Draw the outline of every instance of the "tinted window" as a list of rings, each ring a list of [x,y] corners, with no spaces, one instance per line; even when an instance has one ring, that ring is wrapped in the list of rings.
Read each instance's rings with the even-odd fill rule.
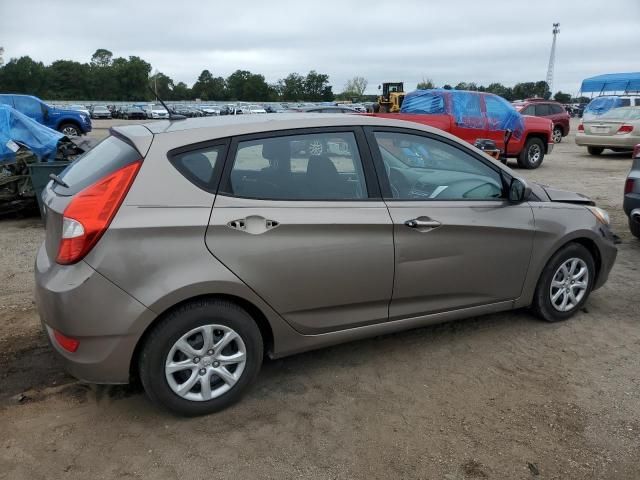
[[[551,114],[551,112],[548,104],[537,104],[539,105],[535,105],[535,115],[538,116],[547,116]]]
[[[342,132],[278,137],[243,142],[239,143],[230,178],[230,194],[241,197],[278,200],[352,200],[368,198],[362,165],[354,134],[350,132]]]
[[[61,195],[73,195],[108,174],[142,157],[134,148],[117,137],[109,136],[95,147],[84,154],[75,161],[60,174],[62,180],[69,185],[68,189],[55,183],[54,191]]]
[[[500,174],[477,158],[461,149],[435,139],[409,134],[377,132],[375,136],[383,160],[393,199],[408,200],[478,200],[497,199],[502,197],[502,184]]]
[[[640,98],[636,98],[635,101],[635,106],[640,106]]]
[[[629,98],[622,98],[620,99],[619,100],[619,105],[617,106],[621,107],[630,106],[631,104],[631,99]]]
[[[14,99],[15,104],[15,108],[19,111],[28,116],[35,119],[41,119],[43,115],[41,103],[33,98],[26,96],[15,96]]]
[[[524,115],[535,115],[535,110],[533,105],[531,105],[521,110],[521,112],[520,113]]]
[[[220,160],[225,147],[220,145],[199,150],[180,153],[171,156],[171,162],[177,170],[185,176],[190,181],[199,187],[209,191],[215,190],[216,186],[214,175],[214,171],[216,166]]]
[[[550,106],[552,114],[557,114],[564,113],[565,111],[565,110],[562,106],[553,104],[550,105]]]

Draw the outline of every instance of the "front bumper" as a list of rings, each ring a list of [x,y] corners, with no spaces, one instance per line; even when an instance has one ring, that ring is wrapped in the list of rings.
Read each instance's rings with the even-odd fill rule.
[[[35,268],[35,297],[42,324],[55,351],[62,357],[66,370],[78,379],[92,383],[127,383],[129,379],[131,362],[136,345],[143,332],[132,328],[142,317],[146,317],[142,323],[147,324],[156,316],[150,310],[97,272],[86,263],[82,261],[75,265],[63,266],[50,262],[43,245],[38,252]],[[76,352],[70,353],[59,346],[53,335],[54,329],[67,336],[77,339],[80,343]]]
[[[600,242],[598,242],[598,249],[600,253],[600,269],[593,289],[595,290],[604,285],[607,281],[616,259],[618,250],[615,245],[616,237],[609,227],[601,226],[599,228],[602,238]]]

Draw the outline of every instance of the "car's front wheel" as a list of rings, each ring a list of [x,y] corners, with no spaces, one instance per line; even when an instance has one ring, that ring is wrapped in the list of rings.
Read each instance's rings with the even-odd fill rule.
[[[81,133],[80,129],[75,125],[70,123],[68,123],[60,126],[59,131],[66,136],[79,136]]]
[[[221,410],[238,400],[257,375],[262,364],[263,344],[260,330],[250,315],[236,304],[220,300],[200,300],[183,305],[167,314],[147,337],[142,347],[139,364],[139,375],[146,392],[153,401],[177,414],[188,416],[203,415]]]
[[[555,253],[544,268],[537,285],[532,307],[539,317],[550,322],[554,322],[567,319],[576,313],[585,303],[592,289],[596,271],[593,256],[586,247],[577,243],[570,243]]]

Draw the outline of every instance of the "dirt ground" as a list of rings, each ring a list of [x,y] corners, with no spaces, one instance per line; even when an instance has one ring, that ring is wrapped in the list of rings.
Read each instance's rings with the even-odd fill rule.
[[[538,170],[519,172],[526,178],[585,193],[610,212],[615,231],[622,237],[617,263],[606,286],[593,294],[585,309],[571,320],[556,324],[544,324],[525,311],[496,314],[357,342],[274,361],[267,361],[258,381],[241,403],[219,414],[197,419],[175,418],[152,405],[138,387],[100,387],[80,385],[64,373],[41,332],[33,301],[32,263],[43,231],[37,218],[0,220],[0,445],[0,479],[51,479],[164,478],[223,479],[257,478],[372,479],[640,479],[640,269],[640,242],[630,236],[621,207],[623,182],[630,165],[629,155],[610,154],[592,158],[569,137],[564,140]]]

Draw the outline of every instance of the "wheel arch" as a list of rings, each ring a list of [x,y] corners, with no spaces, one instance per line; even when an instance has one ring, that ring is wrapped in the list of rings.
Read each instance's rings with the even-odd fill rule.
[[[62,126],[69,124],[75,126],[81,133],[85,131],[84,130],[80,124],[76,119],[70,118],[64,118],[58,122],[56,126],[56,130],[59,131]]]
[[[274,343],[274,337],[273,330],[269,321],[263,311],[251,301],[236,295],[223,293],[212,293],[210,294],[202,294],[183,299],[176,303],[166,308],[156,316],[156,318],[148,324],[138,339],[131,358],[129,368],[129,373],[130,379],[137,381],[138,375],[137,367],[142,346],[143,346],[150,333],[161,320],[168,314],[181,306],[194,301],[203,300],[224,300],[235,304],[244,309],[255,321],[260,331],[263,342],[263,349],[267,357],[273,351]]]

